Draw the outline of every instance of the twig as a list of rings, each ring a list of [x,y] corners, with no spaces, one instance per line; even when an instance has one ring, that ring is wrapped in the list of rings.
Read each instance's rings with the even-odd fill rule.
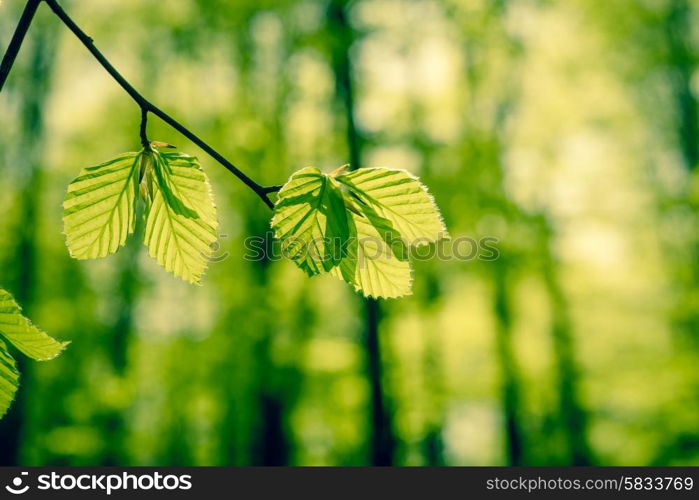
[[[42,0],[28,0],[19,21],[6,52],[0,64],[0,91],[1,91],[12,67],[39,5]]]
[[[148,149],[150,145],[150,142],[147,137],[147,125],[148,111],[145,107],[141,107],[141,111],[140,136],[141,144],[144,149]]]
[[[146,131],[147,114],[151,113],[165,122],[199,147],[233,174],[261,198],[264,203],[270,208],[274,206],[268,195],[279,190],[281,186],[263,186],[254,181],[219,153],[212,147],[175,119],[149,101],[139,92],[121,75],[95,46],[93,41],[72,19],[62,8],[56,0],[28,0],[27,4],[0,66],[0,91],[8,75],[38,6],[43,1],[63,23],[79,40],[114,80],[124,89],[140,108],[142,113],[140,136],[142,143],[147,144]]]

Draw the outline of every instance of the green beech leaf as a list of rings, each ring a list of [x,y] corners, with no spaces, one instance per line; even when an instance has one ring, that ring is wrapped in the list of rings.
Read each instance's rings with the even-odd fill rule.
[[[309,167],[296,172],[280,190],[271,224],[277,238],[282,241],[285,255],[292,260],[310,276],[326,272],[338,264],[346,254],[347,241],[350,235],[350,231],[342,193],[336,181],[315,168]]]
[[[364,168],[336,175],[337,181],[344,185],[360,202],[372,208],[378,216],[390,221],[407,245],[417,245],[435,242],[441,238],[449,237],[447,231],[435,202],[425,186],[414,176],[407,171],[382,168]]]
[[[20,307],[7,291],[0,289],[0,337],[3,337],[24,354],[38,361],[44,361],[52,359],[59,355],[68,344],[68,342],[60,342],[47,335],[36,327],[25,317],[21,313]],[[4,416],[14,398],[19,386],[19,376],[14,358],[10,354],[4,341],[0,339],[0,417]]]
[[[151,169],[154,180],[151,187],[152,197],[148,211],[144,242],[148,246],[150,256],[155,258],[166,270],[188,282],[198,284],[208,266],[213,244],[217,238],[217,216],[210,185],[196,158],[182,153],[161,153],[154,149],[142,154],[150,156],[148,164]]]
[[[408,259],[407,250],[399,234],[388,220],[381,217],[368,207],[360,207],[360,212],[351,212],[351,231],[353,235],[348,246],[347,258],[343,259],[339,266],[331,271],[333,275],[341,278],[366,296],[378,298],[395,298],[411,294],[412,272]]]
[[[409,247],[436,241],[448,235],[437,206],[425,187],[418,179],[405,171],[373,168],[349,172],[345,166],[328,175],[309,167],[296,172],[280,190],[271,224],[277,237],[282,241],[284,253],[310,276],[328,272],[344,280],[366,296],[388,298],[400,297],[411,293],[412,274],[408,256]]]
[[[19,383],[19,374],[16,368],[15,360],[7,351],[5,343],[0,340],[0,418],[5,415],[11,404],[18,389]]]
[[[25,317],[21,313],[20,307],[9,293],[4,290],[0,290],[0,334],[4,337],[21,352],[31,358],[38,361],[44,361],[52,359],[59,355],[68,344],[68,342],[60,342],[54,339],[36,327]]]
[[[134,229],[138,191],[140,154],[133,152],[119,155],[113,159],[99,165],[83,169],[75,180],[70,183],[64,203],[64,230],[70,255],[77,259],[86,259],[101,258],[117,251],[119,247],[125,244],[127,237]]]

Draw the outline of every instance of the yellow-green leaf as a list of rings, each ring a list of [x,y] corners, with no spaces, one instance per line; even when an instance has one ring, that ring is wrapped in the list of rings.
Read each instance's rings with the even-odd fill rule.
[[[382,168],[363,168],[354,171],[341,173],[335,178],[363,203],[370,207],[381,217],[391,222],[407,245],[427,244],[449,236],[433,198],[421,182],[407,171]]]
[[[163,153],[153,150],[143,154],[153,155],[151,164],[155,181],[152,186],[152,200],[147,218],[144,242],[149,247],[149,254],[153,257],[168,271],[188,282],[198,284],[207,268],[212,252],[212,246],[217,238],[217,216],[210,185],[196,158],[182,153]]]
[[[312,167],[308,167],[296,172],[280,190],[271,224],[277,238],[282,241],[284,254],[293,261],[310,276],[325,272],[336,266],[345,255],[350,231],[342,194],[335,180]]]
[[[25,317],[21,313],[21,309],[12,296],[6,291],[0,289],[0,334],[20,351],[31,358],[38,361],[44,361],[52,359],[60,354],[69,342],[60,342],[54,339],[36,327]]]
[[[349,243],[347,257],[330,273],[344,280],[366,296],[378,298],[395,298],[412,294],[412,273],[406,248],[402,240],[389,221],[381,217],[367,207],[359,213],[350,212],[352,237]]]
[[[14,359],[7,351],[5,343],[0,340],[0,419],[7,412],[14,398],[19,386],[19,374],[16,368],[16,364]]]
[[[117,251],[119,247],[125,244],[127,237],[134,229],[138,191],[140,153],[131,152],[119,155],[113,159],[99,165],[83,169],[75,180],[70,183],[64,203],[64,230],[70,255],[77,259],[86,259],[101,258]]]

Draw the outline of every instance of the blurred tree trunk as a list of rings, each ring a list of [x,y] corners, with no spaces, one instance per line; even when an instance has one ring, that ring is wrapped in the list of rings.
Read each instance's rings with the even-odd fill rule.
[[[524,465],[524,432],[522,428],[522,417],[520,413],[520,394],[519,379],[512,341],[512,301],[509,283],[510,277],[509,264],[505,255],[492,265],[493,281],[493,304],[495,320],[495,341],[497,358],[500,371],[502,404],[506,450],[507,465]]]
[[[686,0],[669,0],[668,11],[665,20],[665,37],[669,59],[666,69],[673,96],[676,120],[676,140],[684,168],[690,176],[696,175],[699,158],[699,121],[697,100],[693,90],[693,82],[696,71],[696,53],[692,39],[692,5]],[[681,289],[681,296],[676,308],[674,320],[686,334],[694,337],[699,328],[699,293],[697,289],[699,285],[699,241],[696,236],[699,207],[691,189],[687,189],[687,199],[675,200],[690,208],[693,221],[693,236],[688,241],[687,255],[680,259],[676,277]],[[687,186],[691,186],[691,178]]]
[[[253,444],[253,464],[265,466],[281,466],[288,465],[290,455],[291,439],[287,431],[287,407],[284,398],[284,382],[279,375],[280,367],[276,366],[271,357],[275,333],[274,320],[271,314],[258,317],[260,333],[253,350],[257,353],[258,366],[256,403],[258,410],[259,419]],[[268,301],[270,263],[267,259],[259,264],[259,271],[256,286],[257,295],[255,307],[259,307],[270,312],[272,308]],[[261,221],[256,233],[250,234],[263,234],[268,223],[266,219]]]
[[[445,374],[441,352],[442,332],[437,320],[443,294],[440,278],[433,264],[423,263],[422,281],[424,286],[415,290],[415,296],[422,309],[421,313],[423,328],[423,336],[427,340],[424,347],[423,366],[427,404],[429,408],[422,443],[422,452],[426,466],[442,466],[446,464],[443,430],[444,420],[446,416],[445,402]],[[436,145],[417,128],[413,133],[411,142],[421,155],[421,177],[425,185],[439,188],[432,174],[432,167]],[[410,121],[417,124],[424,124],[424,114],[413,104]]]
[[[667,59],[660,69],[665,72],[672,95],[671,105],[674,112],[675,146],[679,151],[682,165],[687,173],[685,188],[679,195],[675,194],[660,200],[661,215],[671,230],[668,245],[671,257],[669,265],[678,295],[671,314],[671,320],[679,334],[680,350],[691,349],[696,353],[699,349],[699,261],[699,199],[696,188],[699,171],[699,107],[695,93],[697,68],[697,55],[694,34],[696,26],[693,19],[696,14],[696,4],[687,0],[667,0],[663,35],[667,53]],[[687,457],[694,457],[699,447],[699,434],[695,428],[681,431],[663,446],[655,458],[654,464],[667,464],[669,457],[681,460]],[[682,234],[679,239],[678,226]]]
[[[543,278],[550,304],[552,317],[551,322],[551,332],[555,370],[558,382],[559,421],[564,434],[564,440],[566,444],[565,457],[565,464],[578,466],[593,465],[594,459],[588,441],[587,423],[588,419],[587,412],[580,401],[578,363],[575,353],[575,345],[567,298],[561,285],[558,271],[559,267],[553,256],[552,241],[552,231],[550,223],[546,217],[542,216],[539,229],[542,236],[541,251],[543,262]]]
[[[257,375],[254,379],[254,402],[256,406],[257,421],[255,422],[251,453],[253,465],[270,466],[285,466],[290,465],[294,450],[294,442],[289,423],[291,413],[298,395],[302,377],[295,364],[296,360],[291,352],[281,361],[272,356],[278,333],[277,319],[273,313],[275,306],[270,299],[269,289],[272,288],[270,276],[271,269],[269,260],[266,256],[263,262],[254,262],[256,279],[251,297],[251,308],[257,308],[260,312],[256,317],[255,326],[258,330],[252,346],[255,359]],[[267,234],[268,218],[257,218],[258,224],[249,234]],[[311,327],[312,319],[308,317],[306,322],[301,321],[305,329]],[[291,347],[296,350],[302,340],[295,338]],[[299,314],[306,312],[302,309]]]
[[[506,132],[507,120],[519,97],[520,78],[518,65],[523,51],[518,39],[507,30],[506,19],[509,2],[503,0],[486,4],[477,17],[469,13],[462,13],[466,22],[463,38],[463,49],[467,68],[465,77],[469,90],[466,113],[468,126],[465,138],[466,151],[470,157],[469,176],[473,181],[474,207],[479,217],[495,214],[509,225],[523,224],[524,215],[509,198],[505,188],[505,154],[507,141]],[[523,256],[520,242],[505,242],[498,260],[484,264],[486,279],[490,281],[492,293],[491,301],[494,323],[494,345],[498,371],[505,463],[509,465],[525,465],[525,434],[522,410],[522,392],[513,339],[513,326],[515,307],[513,295],[517,269]],[[489,64],[492,53],[497,47],[495,54],[509,60],[504,75],[498,73],[498,68]],[[479,107],[492,100],[493,107],[479,112]],[[471,223],[476,227],[477,219]]]
[[[670,81],[674,94],[675,105],[677,114],[677,135],[680,149],[684,164],[688,171],[692,171],[696,168],[699,161],[699,118],[697,114],[697,101],[692,88],[692,83],[696,67],[696,57],[691,39],[692,25],[691,21],[692,11],[690,3],[686,0],[670,0],[669,8],[665,23],[665,30],[670,59],[669,63]]]
[[[42,165],[45,135],[44,110],[50,87],[50,82],[55,56],[55,26],[42,22],[38,17],[34,23],[32,34],[26,39],[22,52],[28,59],[28,65],[17,64],[10,79],[22,84],[11,84],[19,88],[21,104],[18,113],[19,136],[18,150],[13,153],[21,164],[17,165],[21,187],[17,212],[19,216],[15,230],[17,241],[12,264],[3,268],[6,283],[26,314],[31,317],[36,293],[38,258],[38,212],[43,184]],[[18,366],[21,373],[21,387],[11,410],[0,423],[0,465],[18,465],[23,463],[22,446],[26,413],[27,398],[32,389],[32,363],[25,362],[24,355],[16,355]]]
[[[363,334],[363,340],[367,358],[366,362],[370,391],[370,460],[372,465],[380,466],[393,465],[395,460],[396,437],[393,424],[390,405],[384,384],[382,361],[382,349],[379,334],[379,330],[383,315],[380,303],[374,299],[364,299],[365,324]],[[337,97],[345,114],[346,137],[349,153],[351,169],[362,168],[362,156],[363,142],[354,117],[355,109],[353,74],[350,51],[355,38],[355,34],[347,19],[346,2],[342,0],[332,0],[327,11],[327,21],[330,32],[328,36],[332,43],[331,52],[333,72],[335,76]]]
[[[421,314],[424,322],[423,335],[426,340],[423,358],[423,368],[425,380],[426,398],[428,407],[422,444],[422,452],[426,466],[442,466],[446,465],[444,436],[445,404],[445,395],[447,391],[445,380],[445,373],[441,348],[442,333],[437,318],[439,305],[436,301],[440,293],[439,288],[439,278],[433,270],[424,276],[428,282],[426,297],[423,297],[424,310]]]

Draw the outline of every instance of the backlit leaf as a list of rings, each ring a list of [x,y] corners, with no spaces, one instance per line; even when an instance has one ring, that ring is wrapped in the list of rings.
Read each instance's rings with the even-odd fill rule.
[[[381,217],[391,222],[407,245],[427,244],[449,236],[434,200],[425,187],[417,178],[406,171],[381,168],[363,168],[354,171],[342,173],[336,177],[338,181],[363,203],[369,206]]]
[[[316,169],[309,167],[295,173],[280,191],[271,225],[277,238],[282,241],[285,255],[292,260],[310,276],[328,271],[339,263],[346,254],[346,247],[350,232],[342,194],[335,180]]]
[[[7,291],[0,289],[0,336],[8,341],[24,354],[38,361],[43,361],[52,359],[59,355],[68,344],[68,342],[59,342],[46,334],[35,326],[25,317],[21,313],[21,309],[12,296]],[[17,392],[19,384],[19,375],[14,358],[8,352],[6,343],[0,338],[0,418],[6,413]]]
[[[133,152],[119,155],[113,159],[99,165],[83,169],[80,174],[69,186],[64,203],[64,230],[70,255],[77,259],[86,259],[101,258],[117,251],[119,247],[125,244],[127,237],[134,229],[138,191],[140,154]]]
[[[212,252],[212,246],[217,238],[217,216],[210,185],[196,158],[182,153],[162,153],[155,150],[143,154],[153,155],[151,164],[154,181],[152,185],[152,199],[147,218],[144,241],[149,249],[149,254],[153,257],[168,271],[190,283],[200,283],[201,278],[207,268]]]
[[[411,294],[412,274],[406,248],[400,236],[389,221],[379,216],[368,208],[360,213],[350,212],[352,237],[348,248],[347,257],[343,259],[339,266],[331,271],[335,276],[340,277],[366,296],[378,298],[395,298]]]
[[[52,359],[59,355],[69,342],[60,342],[54,339],[36,327],[25,317],[21,313],[21,309],[12,296],[6,291],[0,289],[0,335],[4,337],[21,352],[33,359],[39,361],[44,361]]]
[[[10,406],[18,389],[19,383],[19,374],[16,368],[15,361],[7,351],[5,343],[0,340],[0,418],[6,413]]]

